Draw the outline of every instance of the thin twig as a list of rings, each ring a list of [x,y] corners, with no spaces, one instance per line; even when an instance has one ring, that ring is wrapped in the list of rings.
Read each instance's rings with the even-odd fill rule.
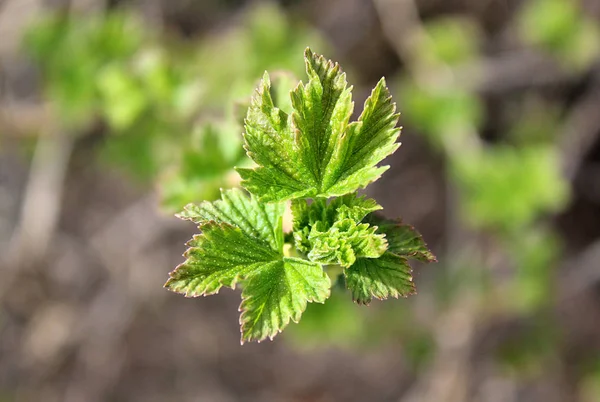
[[[16,274],[18,268],[26,267],[36,263],[45,255],[55,230],[59,215],[67,169],[73,145],[73,138],[55,131],[52,135],[40,136],[35,149],[22,204],[20,218],[9,244],[7,264],[12,270],[5,274],[0,285],[0,294],[9,287]]]
[[[21,102],[5,102],[0,104],[0,133],[5,137],[14,137],[18,139],[25,138],[32,138],[40,136],[45,136],[49,134],[44,130],[51,125],[52,117],[46,105]]]

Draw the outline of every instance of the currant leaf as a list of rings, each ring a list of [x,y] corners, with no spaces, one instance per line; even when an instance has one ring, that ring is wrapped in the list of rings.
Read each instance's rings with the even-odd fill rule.
[[[364,222],[375,225],[379,228],[378,233],[385,234],[388,244],[388,251],[404,257],[426,263],[437,262],[437,258],[435,256],[427,246],[421,234],[411,225],[403,223],[401,220],[394,220],[386,219],[376,214],[371,214],[366,218]]]
[[[406,297],[415,293],[415,287],[412,278],[412,270],[406,258],[397,255],[386,251],[381,257],[374,259],[361,258],[357,259],[355,263],[344,271],[346,282],[346,286],[350,289],[354,301],[360,304],[369,304],[373,297],[380,299],[386,299],[390,297],[398,298],[399,296]]]
[[[310,204],[305,200],[293,200],[292,205],[294,237],[297,249],[305,253],[310,260],[323,264],[338,264],[345,268],[351,265],[360,257],[376,258],[382,255],[387,249],[387,242],[384,234],[376,233],[377,227],[360,222],[366,215],[382,208],[374,200],[352,194],[336,198],[328,202],[324,199],[316,199]]]
[[[244,187],[264,202],[282,201],[290,199],[339,196],[351,193],[377,179],[388,167],[377,167],[378,163],[397,149],[399,145],[396,141],[400,134],[400,129],[395,128],[399,117],[383,78],[377,85],[365,103],[364,110],[357,122],[349,123],[353,108],[351,90],[339,66],[307,49],[305,53],[306,70],[309,78],[307,85],[300,82],[291,94],[293,112],[289,115],[274,104],[271,94],[269,77],[266,73],[253,99],[246,118],[245,145],[248,155],[258,166],[254,168],[238,168]]]
[[[323,303],[330,295],[330,280],[319,265],[299,258],[284,257],[253,272],[248,278],[248,281],[242,293],[242,303],[240,307],[242,314],[240,318],[242,337],[242,341],[261,340],[268,338],[272,339],[291,321],[297,323],[305,310],[308,302],[316,302]]]
[[[399,221],[389,220],[371,213],[364,221],[378,228],[377,233],[384,234],[388,244],[387,250],[381,257],[373,259],[361,258],[357,259],[355,263],[344,271],[347,286],[350,290],[355,301],[360,304],[369,304],[373,297],[380,299],[386,299],[390,297],[406,297],[416,292],[412,276],[412,269],[408,262],[409,258],[423,262],[437,262],[436,258],[427,247],[420,234],[410,225],[404,224]]]
[[[261,204],[253,197],[248,197],[240,190],[231,190],[222,192],[222,199],[213,203],[205,202],[197,206],[189,205],[179,216],[197,223],[202,233],[195,236],[188,244],[190,248],[185,252],[186,261],[171,272],[165,287],[188,297],[204,296],[217,293],[223,287],[235,288],[238,283],[243,284],[240,322],[242,334],[242,342],[272,338],[284,328],[291,320],[297,323],[308,302],[323,302],[329,297],[330,281],[319,264],[297,258],[285,257],[283,251],[282,204]]]

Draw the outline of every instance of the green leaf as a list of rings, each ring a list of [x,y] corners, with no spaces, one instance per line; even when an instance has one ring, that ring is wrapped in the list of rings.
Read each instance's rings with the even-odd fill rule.
[[[373,259],[358,258],[354,264],[345,270],[346,284],[351,291],[355,302],[362,304],[369,304],[373,297],[380,299],[391,297],[408,296],[415,293],[415,287],[412,281],[412,271],[407,259],[413,259],[423,262],[437,262],[436,258],[427,247],[420,234],[410,225],[404,224],[399,221],[389,220],[375,214],[371,214],[363,221],[379,228],[376,233],[385,234],[388,244],[387,250],[381,257]]]
[[[296,258],[284,257],[284,258],[253,272],[248,279],[248,282],[242,293],[243,300],[240,308],[242,312],[240,319],[242,334],[242,341],[261,340],[267,337],[271,339],[279,333],[291,320],[297,324],[309,301],[323,303],[330,295],[330,280],[319,265],[305,260]]]
[[[354,263],[358,257],[371,258],[376,258],[382,255],[387,249],[387,242],[384,235],[380,234],[376,234],[377,227],[371,226],[367,224],[358,224],[350,219],[344,219],[335,223],[328,229],[318,224],[312,227],[308,238],[311,248],[308,254],[308,258],[312,261],[324,264],[338,264],[344,267],[348,267]]]
[[[371,226],[367,223],[359,223],[367,214],[382,208],[374,200],[352,194],[334,199],[328,203],[323,199],[318,199],[310,204],[305,200],[296,200],[292,201],[293,225],[293,231],[296,247],[302,252],[306,253],[310,260],[324,264],[338,264],[344,267],[352,265],[358,257],[376,258],[382,255],[388,247],[384,234],[376,233],[377,226]]]
[[[329,196],[347,194],[376,180],[387,170],[389,166],[376,167],[377,164],[397,150],[400,144],[396,142],[400,134],[400,128],[396,128],[399,116],[396,112],[396,106],[386,85],[385,79],[382,78],[365,102],[364,109],[357,122],[350,124],[335,153],[334,160],[331,164],[331,174],[327,183],[332,185],[328,190]]]
[[[289,161],[297,158],[295,140],[288,121],[288,116],[282,111],[273,106],[270,90],[270,81],[266,72],[256,95],[252,100],[246,119],[245,146],[249,157],[262,167],[251,169],[239,168],[237,169],[245,183],[245,187],[253,194],[259,195],[268,191],[270,195],[266,197],[262,197],[261,201],[274,201],[308,196],[314,183],[307,187],[305,181],[312,177],[312,173],[304,166]]]
[[[251,237],[267,242],[272,249],[281,253],[283,248],[282,217],[285,205],[276,203],[268,204],[260,204],[255,197],[247,197],[241,189],[233,189],[222,192],[222,199],[214,202],[204,202],[198,205],[190,204],[177,216],[183,219],[189,220],[199,225],[211,221],[228,224],[239,228]]]
[[[252,271],[258,270],[276,262],[279,258],[278,253],[263,242],[244,233],[241,229],[225,223],[207,222],[200,225],[202,235],[197,235],[187,244],[190,248],[183,255],[188,259],[172,272],[165,286],[171,290],[192,297],[215,294],[224,286],[234,288],[237,283]]]
[[[317,56],[307,49],[305,54],[307,71],[309,81],[305,86],[302,82],[291,92],[292,106],[294,110],[292,114],[293,131],[295,132],[299,149],[300,162],[311,171],[318,192],[326,190],[329,178],[331,174],[329,165],[345,130],[353,109],[351,94],[352,88],[347,86],[346,75],[341,70],[339,65],[327,60],[321,56]]]
[[[388,244],[388,251],[397,255],[410,259],[414,259],[423,262],[437,262],[436,258],[428,248],[421,235],[412,225],[402,223],[400,220],[389,220],[375,214],[372,214],[364,221],[370,224],[378,226],[378,233],[385,234]]]
[[[346,285],[350,289],[354,301],[360,304],[369,304],[373,297],[380,299],[386,299],[390,297],[398,298],[399,296],[406,297],[415,293],[415,287],[412,278],[412,270],[406,258],[397,255],[390,252],[386,252],[381,257],[374,259],[360,258],[350,267],[345,270]]]
[[[368,213],[383,209],[375,200],[366,198],[365,196],[358,197],[356,193],[352,193],[333,199],[328,202],[324,199],[317,199],[310,203],[303,199],[293,200],[291,205],[294,219],[294,231],[299,230],[306,226],[311,226],[320,221],[326,225],[331,226],[337,221],[348,218],[353,220],[359,223]]]
[[[300,83],[291,93],[293,111],[290,116],[275,105],[272,98],[269,77],[266,73],[253,99],[246,118],[245,147],[249,156],[259,165],[252,169],[238,169],[243,180],[242,185],[265,202],[280,201],[297,198],[338,196],[351,193],[377,179],[388,167],[376,167],[378,163],[397,149],[399,145],[396,141],[400,133],[400,129],[395,128],[398,118],[384,79],[379,82],[365,103],[364,110],[357,122],[349,123],[353,108],[351,97],[352,88],[347,86],[346,77],[338,65],[306,49],[305,55],[306,68],[309,79],[307,84]]]
[[[330,281],[319,264],[296,258],[286,257],[283,253],[283,233],[282,226],[283,204],[259,204],[255,197],[248,197],[240,190],[230,190],[222,192],[222,199],[213,203],[205,202],[197,206],[189,205],[179,216],[197,223],[202,232],[187,243],[190,247],[184,255],[187,259],[172,272],[165,286],[171,290],[192,297],[217,293],[223,286],[233,288],[239,283],[243,283],[241,318],[242,342],[272,338],[291,321],[298,321],[308,302],[324,302],[329,295]]]

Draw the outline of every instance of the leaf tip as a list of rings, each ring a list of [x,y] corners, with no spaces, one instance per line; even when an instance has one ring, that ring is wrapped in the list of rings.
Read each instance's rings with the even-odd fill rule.
[[[163,289],[164,288],[168,290],[171,290],[171,283],[173,282],[173,278],[170,277],[163,285]]]
[[[269,74],[267,70],[265,70],[262,77],[262,82],[263,88],[266,84],[266,86],[270,86],[271,82],[270,83],[270,78]]]
[[[358,305],[369,306],[371,302],[371,300],[364,299],[360,298],[353,298],[353,302]]]

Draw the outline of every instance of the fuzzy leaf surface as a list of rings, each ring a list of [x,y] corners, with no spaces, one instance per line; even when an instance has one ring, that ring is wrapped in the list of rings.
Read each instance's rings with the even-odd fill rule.
[[[370,214],[365,221],[370,224],[378,226],[378,233],[385,234],[388,244],[388,251],[404,257],[426,263],[437,262],[435,255],[429,249],[422,236],[412,225],[403,223],[399,220],[394,220],[386,219],[375,214]]]
[[[377,179],[388,167],[377,167],[378,163],[397,149],[399,145],[396,141],[401,131],[396,127],[398,116],[383,78],[377,85],[365,103],[364,109],[358,121],[349,123],[353,108],[351,90],[339,65],[311,52],[308,48],[305,53],[306,70],[309,78],[307,85],[301,82],[291,93],[292,113],[288,115],[274,104],[271,94],[269,77],[266,73],[253,99],[246,118],[245,145],[248,155],[259,166],[252,169],[245,168],[237,169],[243,179],[242,186],[265,202],[282,201],[296,198],[329,197],[351,193]]]
[[[386,252],[381,257],[374,259],[360,258],[350,267],[345,270],[346,285],[350,290],[355,301],[360,304],[369,304],[373,297],[380,299],[386,299],[390,297],[398,298],[400,296],[405,297],[415,293],[415,287],[412,278],[412,270],[406,259],[390,252]]]
[[[188,204],[178,216],[183,219],[189,220],[199,225],[211,221],[226,223],[239,228],[251,237],[267,242],[273,250],[280,252],[283,246],[283,233],[281,225],[282,216],[285,208],[285,204],[277,203],[265,204],[261,203],[254,197],[248,197],[241,189],[233,189],[222,192],[221,199],[214,202],[203,202],[199,204]]]
[[[261,340],[267,337],[271,339],[279,333],[291,320],[297,324],[309,301],[323,303],[330,295],[330,281],[320,265],[298,258],[285,257],[268,265],[250,275],[242,293],[241,315],[240,319],[242,335],[242,341]]]
[[[344,267],[350,267],[359,257],[366,258],[376,258],[382,255],[387,249],[387,242],[384,235],[380,234],[376,234],[377,227],[370,226],[367,224],[358,224],[351,219],[345,219],[335,222],[330,228],[322,227],[318,225],[313,226],[308,237],[311,247],[308,257],[311,261],[317,262],[321,264],[338,264]]]
[[[298,321],[308,302],[324,302],[329,295],[330,281],[319,264],[301,259],[283,256],[282,204],[261,204],[253,197],[248,197],[240,190],[229,190],[222,193],[222,199],[213,203],[205,202],[197,206],[189,205],[179,216],[197,223],[202,233],[196,236],[187,244],[191,247],[185,252],[186,261],[170,273],[170,278],[164,286],[171,290],[191,297],[216,294],[223,286],[233,288],[239,283],[243,284],[240,322],[242,334],[242,342],[272,338],[291,321]]]
[[[380,217],[375,214],[371,214],[363,221],[378,227],[377,233],[385,234],[388,244],[387,250],[381,257],[373,259],[358,258],[354,264],[345,270],[346,285],[350,290],[355,301],[360,304],[369,304],[373,297],[380,299],[386,299],[390,297],[408,296],[416,292],[412,277],[412,269],[407,260],[412,259],[424,262],[436,262],[436,258],[427,247],[420,234],[410,225]]]
[[[323,199],[318,199],[310,204],[305,200],[293,200],[292,205],[294,238],[296,246],[300,251],[306,253],[310,260],[323,264],[338,264],[344,267],[352,265],[358,257],[371,258],[376,258],[382,255],[387,248],[387,242],[383,233],[376,233],[378,227],[360,222],[367,214],[382,208],[374,200],[352,194],[334,199],[328,203]]]

